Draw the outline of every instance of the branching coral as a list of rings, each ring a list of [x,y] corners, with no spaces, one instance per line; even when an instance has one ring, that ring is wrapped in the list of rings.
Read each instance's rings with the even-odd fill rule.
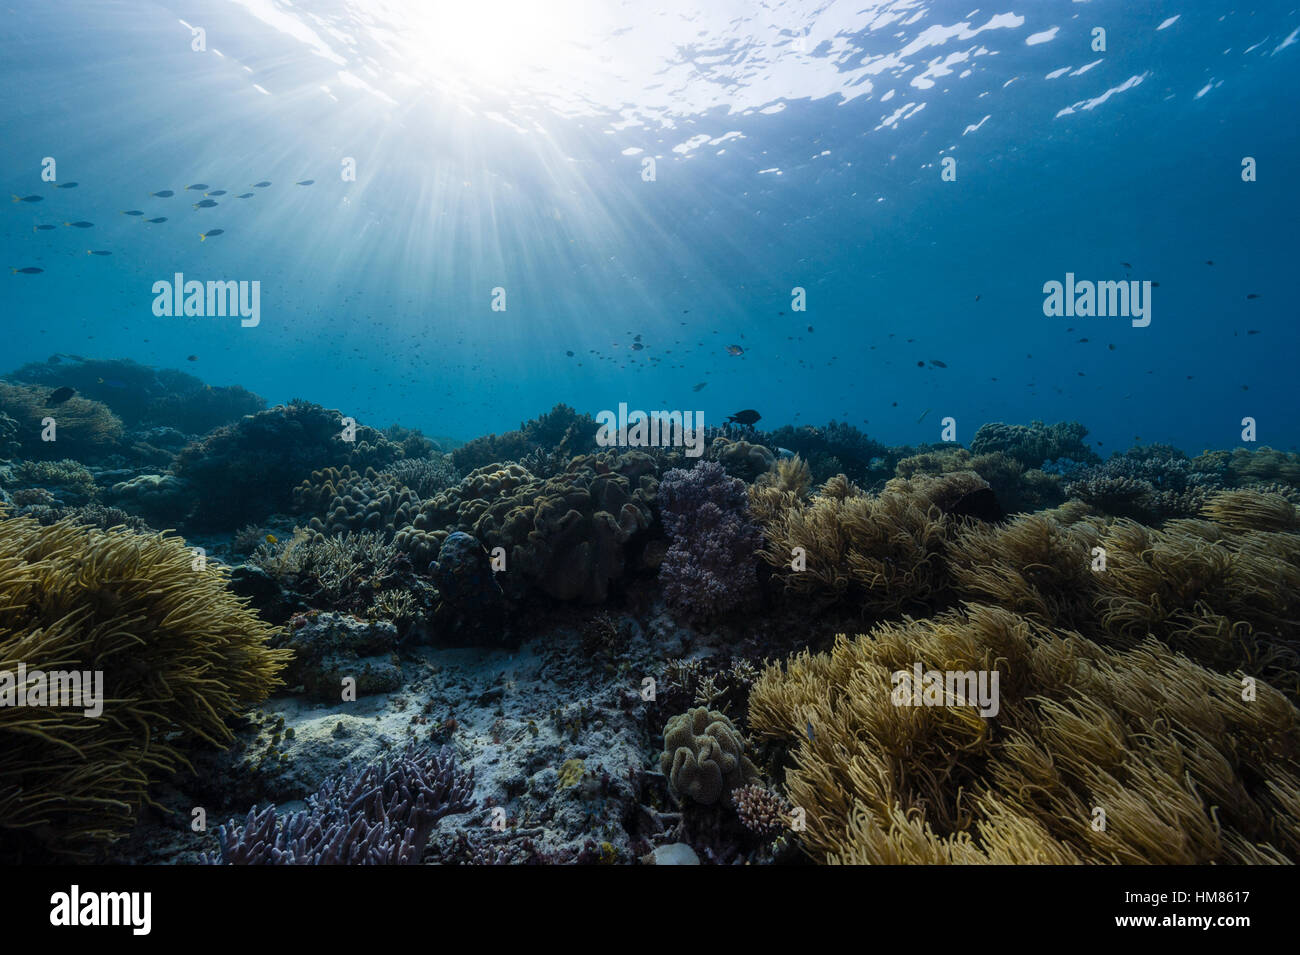
[[[309,799],[307,808],[287,816],[277,816],[274,806],[251,811],[242,827],[233,820],[218,829],[219,852],[203,858],[209,864],[256,865],[371,865],[420,864],[435,823],[446,815],[466,812],[473,808],[473,771],[458,771],[452,751],[445,746],[441,751],[417,750],[412,742],[390,766],[387,757],[357,773],[350,772],[327,782]]]
[[[178,538],[88,528],[64,521],[44,527],[27,518],[0,519],[0,671],[102,671],[104,698],[102,718],[87,718],[80,707],[0,707],[0,828],[12,852],[72,853],[114,840],[130,828],[147,798],[148,783],[187,766],[183,747],[197,740],[222,745],[232,738],[225,720],[264,698],[277,685],[288,654],[266,648],[272,632],[226,589],[226,571],[217,564],[197,565],[190,549]]]
[[[1244,699],[1241,680],[1202,668],[1150,638],[1128,651],[1109,651],[1073,633],[1048,630],[1004,609],[972,604],[967,610],[877,627],[869,636],[839,640],[828,654],[803,653],[765,671],[751,694],[749,716],[754,733],[792,747],[785,785],[794,806],[806,812],[805,849],[818,861],[857,863],[1148,863],[1267,862],[1300,859],[1300,770],[1300,713],[1280,692],[1261,682],[1253,699]],[[897,695],[895,674],[918,666],[927,672],[998,672],[998,708],[995,715],[982,715],[973,700],[949,694],[927,706]]]
[[[673,469],[665,474],[659,486],[659,500],[663,522],[672,542],[659,571],[666,602],[678,611],[702,620],[750,606],[757,598],[758,591],[755,567],[761,537],[759,529],[745,518],[748,495],[744,481],[728,476],[720,464],[703,460],[691,470]]]

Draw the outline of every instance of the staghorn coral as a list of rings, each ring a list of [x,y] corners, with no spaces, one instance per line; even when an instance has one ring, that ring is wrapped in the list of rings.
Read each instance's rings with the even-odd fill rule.
[[[763,672],[750,697],[750,727],[764,740],[790,746],[785,786],[793,804],[806,812],[805,850],[817,861],[848,863],[1182,863],[1275,862],[1300,859],[1300,712],[1278,691],[1262,683],[1254,700],[1243,700],[1241,681],[1200,667],[1150,638],[1128,651],[1109,651],[1074,633],[1049,630],[1007,610],[974,604],[930,619],[882,625],[852,641],[841,636],[828,654],[800,654]],[[923,707],[896,701],[894,674],[920,667],[941,672],[996,671],[1000,678],[997,714],[983,717],[971,700],[946,695]],[[1093,826],[1098,807],[1105,812],[1105,826]]]
[[[227,572],[218,564],[196,565],[192,551],[178,538],[90,528],[63,521],[45,527],[27,518],[0,519],[0,672],[47,670],[103,671],[104,718],[87,718],[80,707],[0,707],[0,824],[8,857],[78,854],[120,838],[135,823],[151,782],[186,768],[185,747],[199,741],[222,746],[233,738],[224,721],[264,698],[277,685],[288,654],[267,647],[272,632],[226,589]]]
[[[206,864],[251,865],[419,865],[436,822],[447,815],[467,812],[473,808],[474,773],[457,770],[453,752],[446,746],[436,753],[410,745],[390,764],[387,757],[357,773],[350,771],[327,782],[309,798],[307,808],[287,816],[277,816],[274,806],[251,810],[242,827],[233,820],[217,829],[218,852],[203,856]]]
[[[85,461],[99,460],[117,450],[124,434],[122,422],[103,404],[77,395],[57,405],[49,404],[51,389],[35,385],[23,385],[0,381],[0,411],[19,423],[16,435],[23,456],[32,459],[50,459],[70,456]],[[53,419],[55,425],[54,440],[43,440],[46,419]]]
[[[383,593],[403,590],[410,581],[411,564],[394,543],[385,539],[382,533],[371,531],[349,532],[329,537],[297,527],[289,540],[262,543],[247,559],[247,563],[265,571],[308,599],[315,606],[366,614]]]
[[[743,739],[732,723],[724,714],[700,706],[670,719],[664,731],[665,750],[660,759],[660,770],[669,780],[670,790],[679,798],[687,798],[699,804],[712,804],[728,796],[732,790],[758,779],[758,771],[744,754]]]
[[[758,527],[745,518],[748,495],[744,482],[728,476],[720,464],[703,460],[690,471],[676,469],[666,472],[658,488],[662,521],[672,541],[659,571],[667,605],[695,619],[705,620],[751,606],[758,598],[758,583],[755,568],[761,537]]]

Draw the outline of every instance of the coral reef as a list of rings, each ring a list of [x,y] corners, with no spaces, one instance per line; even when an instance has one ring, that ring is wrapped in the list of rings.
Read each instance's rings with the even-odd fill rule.
[[[97,461],[117,450],[124,435],[123,423],[104,404],[79,396],[72,397],[58,404],[50,404],[51,390],[42,386],[14,384],[0,380],[0,412],[16,421],[18,426],[15,436],[22,456],[32,459],[47,459],[74,457],[84,462]],[[44,440],[47,429],[45,423],[49,418],[54,422],[53,440]]]
[[[283,677],[291,692],[302,692],[312,699],[330,701],[341,699],[344,678],[354,679],[357,697],[394,690],[402,684],[402,670],[397,656],[398,630],[390,621],[364,621],[346,614],[313,612],[293,617],[287,626],[275,636],[271,645],[289,650],[293,655]]]
[[[437,560],[429,567],[430,576],[438,591],[438,604],[432,619],[434,639],[439,642],[451,642],[487,645],[498,645],[505,640],[505,597],[495,578],[487,553],[474,537],[457,530],[451,533],[442,544]]]
[[[769,448],[782,448],[799,454],[809,465],[815,482],[823,483],[842,472],[852,481],[865,486],[884,481],[892,476],[898,459],[911,453],[913,449],[892,449],[868,437],[852,425],[832,421],[824,427],[806,426],[784,426],[766,434],[763,441]]]
[[[15,381],[55,388],[70,385],[83,397],[105,404],[129,429],[138,430],[153,427],[173,428],[186,434],[199,434],[265,409],[265,400],[239,386],[211,387],[194,376],[175,369],[155,369],[128,359],[99,360],[53,355],[59,360],[24,365],[9,376]]]
[[[618,455],[607,452],[573,458],[561,474],[542,480],[518,465],[492,465],[471,471],[458,485],[423,503],[411,526],[394,536],[399,546],[422,558],[430,540],[440,542],[448,529],[469,533],[490,550],[501,546],[506,556],[506,570],[497,576],[506,595],[519,599],[533,586],[557,600],[604,601],[611,581],[623,576],[625,562],[624,547],[636,533],[649,528],[658,485],[652,459],[636,451]]]
[[[744,481],[728,476],[719,463],[702,461],[691,470],[675,469],[667,472],[660,483],[658,498],[662,520],[672,541],[659,570],[665,599],[671,607],[688,616],[704,620],[754,605],[758,598],[758,582],[755,570],[761,539],[760,529],[745,518],[748,494]]]
[[[1150,638],[1128,651],[1109,651],[1073,633],[1048,630],[1010,611],[976,604],[932,618],[878,626],[867,636],[838,640],[830,654],[799,654],[765,671],[751,694],[749,721],[761,738],[793,747],[785,785],[793,804],[806,812],[805,850],[817,861],[848,863],[1254,863],[1300,859],[1300,775],[1300,712],[1278,691],[1263,683],[1247,702],[1239,679],[1205,670]],[[898,700],[896,674],[916,667],[941,673],[996,671],[1000,678],[997,714],[984,716],[973,699],[941,689],[925,706]]]
[[[1047,461],[1060,458],[1069,458],[1077,461],[1092,463],[1099,460],[1086,444],[1087,428],[1078,422],[1062,422],[1049,426],[1036,419],[1028,426],[991,422],[980,426],[971,442],[971,454],[979,455],[1001,452],[1027,469],[1038,468]]]
[[[277,816],[274,806],[251,811],[242,827],[233,820],[218,829],[219,851],[203,859],[210,864],[249,865],[408,865],[421,863],[435,823],[445,816],[473,809],[474,773],[458,771],[453,753],[447,746],[437,752],[417,749],[412,742],[390,767],[387,757],[357,773],[350,772],[327,782],[308,799],[308,808],[287,816]]]
[[[557,404],[551,411],[537,418],[521,424],[519,430],[507,432],[500,436],[493,434],[477,438],[454,450],[451,455],[455,467],[464,473],[500,462],[517,462],[530,453],[540,450],[547,452],[560,451],[567,457],[594,452],[597,448],[596,439],[599,429],[595,419],[588,415],[578,413],[567,405]]]
[[[1158,524],[1170,519],[1197,515],[1211,493],[1223,486],[1214,474],[1198,468],[1185,454],[1170,446],[1153,445],[1114,455],[1104,463],[1095,466],[1071,469],[1064,483],[1065,495],[1081,500],[1106,514]]]
[[[23,461],[12,467],[9,479],[4,482],[8,487],[27,490],[39,489],[48,493],[49,501],[34,498],[26,503],[44,503],[75,507],[92,503],[98,495],[93,474],[84,466],[71,458],[54,461]],[[22,503],[15,495],[15,503]]]
[[[199,741],[222,746],[233,737],[224,720],[261,700],[277,685],[288,654],[267,647],[272,632],[225,588],[226,570],[215,564],[200,565],[182,541],[170,537],[93,529],[64,521],[45,527],[28,518],[0,519],[0,672],[67,671],[103,672],[103,719],[86,718],[81,707],[0,707],[0,823],[8,856],[82,853],[121,837],[137,819],[150,782],[186,767],[185,747]]]
[[[706,805],[715,803],[727,796],[735,789],[758,779],[758,771],[745,755],[743,739],[732,723],[724,714],[700,706],[670,719],[664,731],[665,750],[660,759],[660,770],[669,780],[670,789],[676,796]]]
[[[353,441],[345,441],[341,414],[307,402],[297,401],[262,412],[216,430],[179,452],[174,468],[175,474],[190,484],[194,504],[188,520],[196,529],[232,529],[291,508],[295,486],[312,472],[329,466],[358,468],[387,466],[402,456],[402,449],[373,428],[357,425]]]

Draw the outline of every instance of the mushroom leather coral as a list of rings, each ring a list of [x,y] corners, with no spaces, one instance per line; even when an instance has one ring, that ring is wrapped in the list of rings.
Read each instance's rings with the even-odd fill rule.
[[[665,729],[665,750],[660,759],[661,771],[668,777],[671,790],[680,797],[687,797],[701,804],[714,804],[734,789],[759,779],[757,770],[744,754],[743,738],[725,714],[699,706],[670,719]]]
[[[266,697],[277,684],[289,653],[266,647],[273,630],[257,619],[226,587],[227,571],[215,562],[196,568],[191,550],[180,539],[116,529],[105,531],[62,521],[44,527],[29,518],[0,519],[0,672],[31,671],[102,671],[103,711],[99,718],[86,717],[83,707],[0,707],[0,842],[8,855],[39,857],[78,851],[119,838],[133,825],[151,783],[188,765],[182,748],[199,740],[222,746],[233,737],[224,720]]]

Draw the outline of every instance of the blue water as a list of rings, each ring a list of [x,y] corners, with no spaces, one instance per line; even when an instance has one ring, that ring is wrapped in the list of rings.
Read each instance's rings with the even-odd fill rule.
[[[182,368],[213,384],[240,384],[276,402],[303,396],[378,426],[395,422],[461,438],[511,428],[562,401],[590,413],[613,408],[703,410],[707,424],[745,407],[761,411],[763,427],[845,420],[890,444],[936,441],[948,415],[965,443],[983,421],[1082,420],[1104,453],[1139,441],[1167,441],[1190,451],[1239,445],[1242,417],[1258,420],[1260,442],[1288,449],[1300,444],[1293,376],[1300,341],[1292,291],[1300,210],[1297,116],[1300,13],[1293,3],[1031,1],[978,8],[968,3],[688,3],[352,2],[15,3],[0,21],[4,190],[45,201],[3,205],[0,264],[44,273],[3,273],[3,372],[59,352]],[[1043,285],[1070,272],[1081,279],[1154,281],[1150,326],[1136,329],[1127,318],[1046,318]],[[235,317],[155,317],[152,284],[181,272],[187,279],[261,282],[261,324],[245,329]],[[194,209],[195,182],[227,190],[216,208]],[[65,190],[41,179],[43,158],[55,159]],[[129,208],[169,219],[155,226],[120,213]],[[1258,161],[1258,181],[1241,181],[1245,156]],[[956,181],[942,181],[943,158],[956,158]],[[1096,26],[1106,29],[1106,52],[1091,50]],[[806,312],[792,308],[793,288],[806,289]],[[491,309],[496,287],[506,290],[506,310]]]

